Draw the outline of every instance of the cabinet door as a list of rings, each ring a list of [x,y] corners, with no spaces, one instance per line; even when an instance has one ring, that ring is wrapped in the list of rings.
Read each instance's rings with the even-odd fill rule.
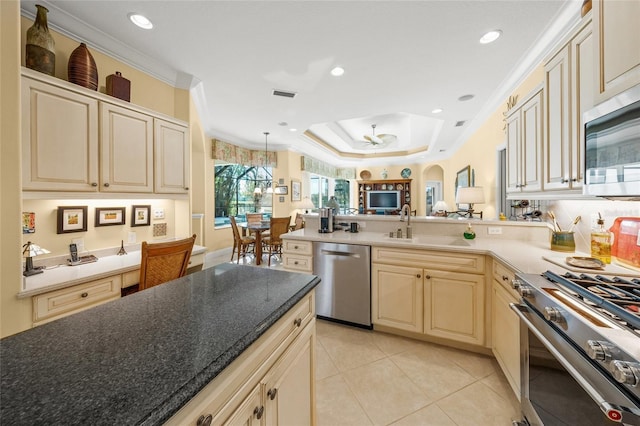
[[[388,265],[372,264],[372,323],[414,332],[423,332],[423,272],[421,268],[403,267]]]
[[[424,270],[424,330],[425,334],[477,345],[484,345],[484,276],[469,274],[439,271]]]
[[[509,303],[517,303],[517,300],[510,295],[502,286],[500,283],[494,280],[492,287],[492,350],[508,381],[517,397],[520,398],[520,336],[519,317],[509,308]]]
[[[265,377],[265,412],[267,425],[315,425],[315,371],[314,367],[315,339],[315,322],[306,327],[292,346],[288,348],[272,369]]]
[[[216,425],[245,426],[257,426],[265,424],[265,416],[264,412],[265,408],[262,402],[262,384],[258,384],[237,408],[233,406],[234,400],[232,399],[229,405],[219,413],[210,424]],[[232,406],[234,409],[229,411]]]
[[[546,121],[546,132],[544,156],[544,190],[565,189],[570,188],[570,132],[571,128],[570,119],[570,46],[566,45],[563,49],[554,56],[545,66],[545,79],[546,107],[545,111]]]
[[[596,103],[602,102],[619,93],[640,83],[640,32],[638,28],[638,17],[640,17],[640,3],[636,0],[623,1],[593,0],[593,20],[597,44],[594,50],[596,55],[595,62],[595,82]]]
[[[155,193],[188,193],[189,188],[190,170],[190,150],[188,129],[182,126],[159,119],[154,119],[155,151]]]
[[[542,152],[543,125],[542,106],[542,91],[540,91],[523,105],[521,113],[522,126],[522,158],[521,162],[522,166],[521,177],[522,190],[529,192],[542,190]]]
[[[506,177],[507,181],[507,192],[520,192],[521,190],[520,179],[521,181],[520,172],[522,167],[521,162],[522,155],[520,151],[521,149],[521,123],[519,111],[516,111],[507,118],[506,126],[507,142],[507,173]]]
[[[22,156],[23,190],[81,191],[98,191],[98,102],[88,97],[24,77],[22,81]]]
[[[101,144],[100,191],[107,192],[126,192],[149,193],[153,192],[153,117],[107,103],[100,102],[101,122]]]
[[[582,188],[584,180],[584,166],[585,162],[584,141],[585,140],[583,114],[594,106],[594,95],[592,83],[594,78],[594,40],[591,21],[573,39],[571,43],[572,59],[572,95],[571,121],[572,125],[570,151],[571,149],[571,188]]]

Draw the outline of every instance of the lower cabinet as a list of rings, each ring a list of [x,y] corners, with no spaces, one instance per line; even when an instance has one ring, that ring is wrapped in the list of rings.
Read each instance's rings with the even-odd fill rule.
[[[36,326],[85,310],[103,303],[120,298],[122,283],[122,276],[119,274],[53,291],[37,295],[32,297],[33,307],[33,325]]]
[[[520,399],[520,336],[519,317],[509,308],[509,303],[518,303],[518,298],[514,289],[509,286],[515,277],[513,272],[499,263],[494,262],[494,277],[492,285],[492,350],[495,357],[509,383],[518,399]]]
[[[485,345],[485,294],[484,257],[480,255],[425,251],[403,251],[392,249],[374,247],[372,251],[372,320],[374,324],[480,346]]]
[[[315,291],[312,291],[275,324],[221,373],[208,384],[170,419],[165,425],[315,425]]]

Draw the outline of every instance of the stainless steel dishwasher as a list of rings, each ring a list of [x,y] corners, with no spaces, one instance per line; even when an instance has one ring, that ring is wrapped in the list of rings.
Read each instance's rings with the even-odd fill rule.
[[[370,246],[358,245],[314,242],[313,265],[314,274],[318,275],[322,280],[316,288],[316,313],[318,317],[356,325],[367,328],[371,328],[371,292],[370,269]]]

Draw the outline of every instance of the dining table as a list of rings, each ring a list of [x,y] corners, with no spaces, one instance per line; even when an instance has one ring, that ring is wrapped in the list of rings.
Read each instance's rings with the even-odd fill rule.
[[[243,235],[247,231],[255,235],[255,253],[256,265],[260,265],[262,258],[262,233],[265,231],[270,230],[270,221],[264,221],[260,222],[242,222],[237,225],[243,230]]]

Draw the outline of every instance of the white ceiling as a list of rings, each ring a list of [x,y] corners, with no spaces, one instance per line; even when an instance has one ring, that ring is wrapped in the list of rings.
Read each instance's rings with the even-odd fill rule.
[[[556,39],[578,20],[581,0],[433,1],[85,1],[21,1],[24,16],[34,17],[36,2],[48,8],[49,26],[177,87],[191,88],[207,136],[258,149],[264,147],[264,131],[270,132],[269,149],[292,149],[341,166],[356,166],[365,157],[368,165],[412,164],[448,158],[483,121],[504,102],[520,79],[548,53]],[[398,140],[383,147],[362,144],[365,135],[372,135],[372,123],[377,125],[375,134],[395,134]],[[133,26],[126,16],[132,11],[146,15],[155,25],[149,32]],[[477,41],[487,30],[501,29],[504,35],[493,44],[482,45]],[[273,89],[296,92],[293,99],[272,96]],[[347,70],[342,77],[333,77],[328,72],[337,64]],[[463,103],[458,98],[471,93],[476,97]],[[433,108],[443,108],[442,114],[432,114]]]

